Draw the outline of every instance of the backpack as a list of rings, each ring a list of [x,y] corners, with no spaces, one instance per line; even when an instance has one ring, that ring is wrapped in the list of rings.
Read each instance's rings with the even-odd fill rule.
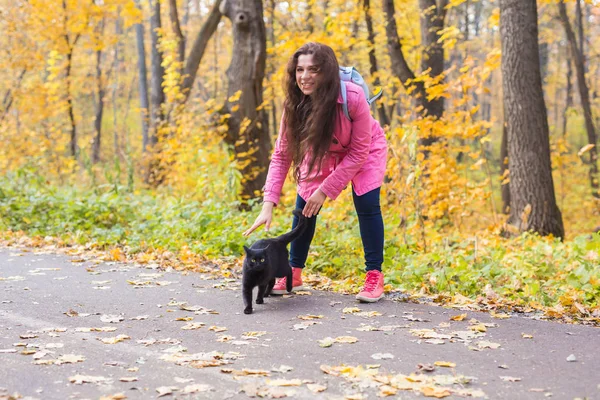
[[[339,72],[341,83],[341,93],[343,101],[343,109],[344,113],[348,120],[352,121],[348,109],[346,86],[343,82],[352,82],[362,87],[369,106],[376,100],[381,96],[383,91],[380,89],[375,92],[373,96],[370,96],[369,88],[365,81],[359,72],[353,67],[341,67],[340,65]]]

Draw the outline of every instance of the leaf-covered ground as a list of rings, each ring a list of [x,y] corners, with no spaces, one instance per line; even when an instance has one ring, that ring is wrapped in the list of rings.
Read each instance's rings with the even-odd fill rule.
[[[178,398],[285,398],[361,399],[377,397],[416,398],[546,398],[594,398],[598,393],[597,371],[600,365],[594,349],[600,334],[597,328],[540,321],[507,313],[485,314],[463,306],[441,307],[386,300],[375,304],[357,304],[354,297],[314,290],[269,299],[251,315],[243,315],[238,276],[223,279],[220,267],[206,262],[192,274],[155,262],[141,263],[106,261],[107,255],[80,248],[60,249],[49,246],[43,249],[12,248],[0,250],[0,284],[3,306],[0,312],[0,373],[3,377],[0,398],[65,398],[70,396],[109,399],[169,397]],[[65,251],[69,256],[54,254]]]

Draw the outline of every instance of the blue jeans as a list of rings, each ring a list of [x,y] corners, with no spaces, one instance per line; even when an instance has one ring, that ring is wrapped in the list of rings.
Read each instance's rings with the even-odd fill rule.
[[[356,211],[358,216],[360,232],[365,255],[365,259],[366,271],[373,270],[381,271],[383,260],[384,228],[380,205],[380,187],[360,196],[356,195],[353,188],[353,198]],[[291,242],[290,257],[290,265],[297,268],[304,268],[309,250],[315,231],[317,216],[314,216],[308,219],[308,226],[301,236]],[[298,195],[296,201],[296,208],[304,208],[307,202]],[[293,219],[292,229],[298,225],[298,219],[295,215]]]

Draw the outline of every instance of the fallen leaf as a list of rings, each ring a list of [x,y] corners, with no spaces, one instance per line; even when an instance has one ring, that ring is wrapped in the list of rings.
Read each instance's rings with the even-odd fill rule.
[[[353,313],[354,315],[359,316],[365,318],[369,318],[378,316],[382,316],[383,314],[377,311],[368,311],[370,312],[365,311],[363,312],[359,312]]]
[[[394,355],[389,353],[376,353],[371,355],[371,358],[378,360],[385,359],[393,359],[394,357]]]
[[[500,376],[500,377],[503,381],[512,382],[516,382],[521,381],[521,378],[517,377],[505,376]]]
[[[357,307],[347,307],[343,309],[343,313],[346,314],[351,314],[361,312],[361,309]]]
[[[522,338],[527,339],[533,339],[533,336],[529,334],[522,333],[521,336],[522,334]]]
[[[177,317],[175,321],[192,321],[193,319],[193,317],[179,317],[178,319]]]
[[[397,394],[398,389],[395,388],[389,385],[382,385],[379,389],[378,397],[382,397],[393,396]]]
[[[242,335],[242,337],[260,337],[265,335],[268,333],[265,331],[252,331],[248,332],[244,332]]]
[[[276,368],[272,368],[272,371],[277,372],[285,373],[289,372],[293,370],[293,367],[285,365],[281,365],[280,367]]]
[[[502,346],[498,343],[495,343],[487,341],[480,341],[477,343],[477,347],[480,349],[490,348],[491,349],[496,349]]]
[[[226,327],[212,326],[208,328],[209,331],[213,331],[218,333],[221,332],[227,331],[227,329]]]
[[[313,315],[310,314],[306,315],[301,315],[297,316],[297,318],[303,320],[307,320],[322,319],[323,317],[323,315]]]
[[[463,321],[467,316],[467,314],[465,313],[463,314],[461,314],[450,317],[450,320],[457,321]]]
[[[67,354],[59,357],[55,362],[55,364],[60,365],[62,364],[73,363],[83,362],[85,359],[85,357],[80,355]]]
[[[184,387],[181,391],[181,393],[186,394],[196,393],[201,392],[205,392],[214,390],[212,386],[205,384],[191,384],[193,385],[188,385]]]
[[[138,380],[138,378],[136,377],[123,377],[119,378],[119,381],[124,382],[133,382]]]
[[[121,334],[115,337],[105,338],[98,338],[98,340],[99,340],[106,344],[115,344],[131,338],[129,336]]]
[[[333,346],[332,345],[335,341],[336,340],[330,337],[327,337],[323,339],[318,341],[320,347],[325,347],[323,348],[329,347]]]
[[[275,386],[301,386],[303,382],[299,379],[290,379],[292,380],[279,379],[273,380],[267,379],[266,382],[268,385]]]
[[[120,322],[124,320],[123,316],[119,315],[105,315],[107,314],[100,316],[101,321],[107,323],[116,323]]]
[[[122,400],[127,399],[127,398],[124,393],[113,394],[115,395],[102,396],[98,399],[100,400]]]
[[[16,353],[17,351],[17,349],[0,349],[0,353]]]
[[[468,329],[471,330],[478,332],[486,332],[487,330],[486,326],[483,324],[477,324],[475,325],[469,326]]]
[[[319,393],[325,391],[327,388],[328,387],[323,385],[317,384],[306,384],[307,388],[314,393]]]
[[[419,363],[421,364],[417,364],[417,371],[422,372],[432,372],[435,370],[435,366],[430,364],[423,364]]]
[[[493,318],[500,319],[507,319],[512,317],[508,314],[504,313],[497,313],[493,311],[491,311],[490,314]]]
[[[29,339],[38,338],[38,335],[34,334],[25,334],[18,336],[22,339]]]
[[[446,361],[437,361],[433,363],[437,366],[444,367],[452,368],[456,367],[456,364],[452,362]]]
[[[104,383],[106,384],[110,382],[111,381],[107,378],[100,376],[90,376],[80,375],[76,375],[68,378],[70,382],[76,384],[91,383],[100,384]]]
[[[351,336],[340,336],[335,338],[335,342],[340,343],[345,343],[350,344],[358,342],[358,338]]]
[[[421,389],[421,393],[422,392],[424,396],[429,397],[441,398],[446,397],[451,395],[451,393],[448,389],[440,387],[432,387],[426,386]]]
[[[442,345],[445,344],[445,341],[441,339],[427,339],[423,342],[430,344]]]
[[[163,386],[156,388],[157,393],[158,391],[158,397],[160,397],[172,394],[173,392],[178,390],[178,388],[176,387],[171,386],[171,387],[166,386]]]
[[[205,324],[200,322],[190,322],[180,328],[183,330],[196,330],[201,328],[201,327],[205,326]]]

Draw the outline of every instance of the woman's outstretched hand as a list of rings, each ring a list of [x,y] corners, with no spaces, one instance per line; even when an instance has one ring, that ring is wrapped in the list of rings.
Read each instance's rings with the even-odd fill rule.
[[[303,210],[303,215],[308,218],[309,218],[317,214],[322,206],[327,197],[320,189],[317,189],[310,197],[307,202]]]
[[[272,211],[275,203],[269,202],[265,202],[259,215],[251,227],[243,233],[243,236],[247,236],[251,234],[255,230],[262,225],[265,225],[265,231],[269,231],[272,219]]]

